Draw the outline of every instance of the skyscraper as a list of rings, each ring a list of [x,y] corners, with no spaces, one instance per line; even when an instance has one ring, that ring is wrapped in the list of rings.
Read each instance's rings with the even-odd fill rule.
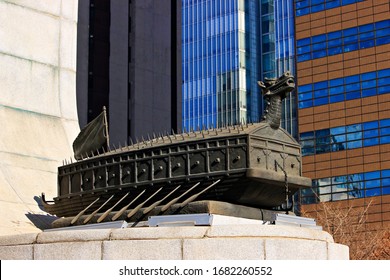
[[[84,126],[101,112],[103,106],[107,107],[111,142],[115,144],[129,142],[130,138],[139,140],[155,133],[164,133],[181,128],[181,23],[181,1],[161,0],[157,1],[149,0],[88,0],[79,2],[78,46],[77,69],[77,96],[80,125]]]
[[[267,78],[277,77],[281,76],[284,72],[289,71],[295,75],[295,52],[294,29],[294,22],[293,1],[273,0],[261,0],[261,4],[260,8],[261,14],[261,24],[260,22],[261,37],[257,42],[261,47],[261,75],[260,80]],[[284,128],[292,135],[297,138],[296,94],[294,90],[288,94],[287,98],[283,101],[281,125]]]
[[[257,81],[262,80],[266,77],[271,78],[287,70],[293,71],[292,66],[293,49],[292,5],[283,1],[263,0],[239,0],[229,1],[207,0],[194,0],[190,1],[182,1],[182,16],[183,34],[182,38],[183,52],[183,127],[187,130],[213,126],[218,126],[250,121],[259,121],[263,112],[264,104]],[[289,131],[296,131],[296,126],[292,117],[291,105],[287,105],[289,111],[285,110],[283,126]],[[277,49],[275,42],[281,43]],[[294,100],[288,99],[289,104]]]
[[[350,205],[367,205],[372,202],[373,208],[369,210],[368,223],[371,228],[390,226],[389,212],[390,196],[390,18],[389,0],[365,0],[312,1],[295,1],[296,24],[299,135],[303,150],[303,167],[304,175],[313,179],[313,189],[301,192],[301,203],[305,205],[320,202],[331,202],[340,201],[341,208]]]

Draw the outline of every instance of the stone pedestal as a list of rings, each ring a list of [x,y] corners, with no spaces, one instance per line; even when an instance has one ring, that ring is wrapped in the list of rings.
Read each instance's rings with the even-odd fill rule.
[[[112,229],[69,230],[6,236],[0,237],[0,259],[47,260],[61,259],[65,260],[124,260],[222,260],[303,260],[349,260],[349,248],[344,245],[336,244],[330,234],[324,231],[298,227],[288,226],[248,224],[232,225],[194,226],[168,227],[142,227],[136,228]]]

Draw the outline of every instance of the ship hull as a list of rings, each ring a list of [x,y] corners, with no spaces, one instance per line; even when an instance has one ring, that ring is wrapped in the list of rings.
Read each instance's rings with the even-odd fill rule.
[[[282,129],[274,130],[267,124],[261,123],[252,126],[232,128],[219,131],[215,130],[191,135],[172,136],[151,141],[123,148],[62,166],[58,170],[58,196],[50,202],[43,196],[42,201],[46,211],[59,217],[69,217],[78,215],[83,211],[87,213],[111,211],[118,211],[137,198],[137,200],[128,209],[134,208],[141,204],[144,208],[158,203],[160,205],[169,204],[173,200],[182,203],[187,201],[206,200],[220,201],[258,208],[275,208],[286,202],[286,197],[295,193],[298,189],[311,186],[311,180],[302,176],[300,147],[298,143]]]

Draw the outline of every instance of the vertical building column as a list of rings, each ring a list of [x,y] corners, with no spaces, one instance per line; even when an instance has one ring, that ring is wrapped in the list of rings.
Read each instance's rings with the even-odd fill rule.
[[[129,82],[129,46],[131,43],[129,39],[129,22],[131,19],[129,13],[129,0],[116,0],[111,2],[110,35],[110,47],[109,70],[109,78],[110,82],[109,87],[109,121],[110,137],[114,142],[113,144],[117,145],[117,141],[124,143],[128,140],[127,137],[129,133],[128,128],[128,122],[129,98],[128,94]]]

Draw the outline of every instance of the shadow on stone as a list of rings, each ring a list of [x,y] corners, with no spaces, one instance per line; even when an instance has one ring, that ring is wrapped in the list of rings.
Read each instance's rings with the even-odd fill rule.
[[[37,203],[40,210],[45,211],[44,206],[43,208],[41,196],[34,196],[34,199]]]
[[[41,230],[50,229],[52,228],[52,222],[58,219],[58,217],[48,214],[37,214],[29,212],[30,213],[25,214],[26,216],[34,225],[35,226]]]
[[[38,214],[30,212],[24,215],[31,221],[32,224],[41,230],[49,229],[52,228],[52,222],[58,219],[58,217],[50,214]],[[41,211],[46,212],[42,204],[42,201],[40,196],[34,196],[34,200],[36,201],[38,206]]]

